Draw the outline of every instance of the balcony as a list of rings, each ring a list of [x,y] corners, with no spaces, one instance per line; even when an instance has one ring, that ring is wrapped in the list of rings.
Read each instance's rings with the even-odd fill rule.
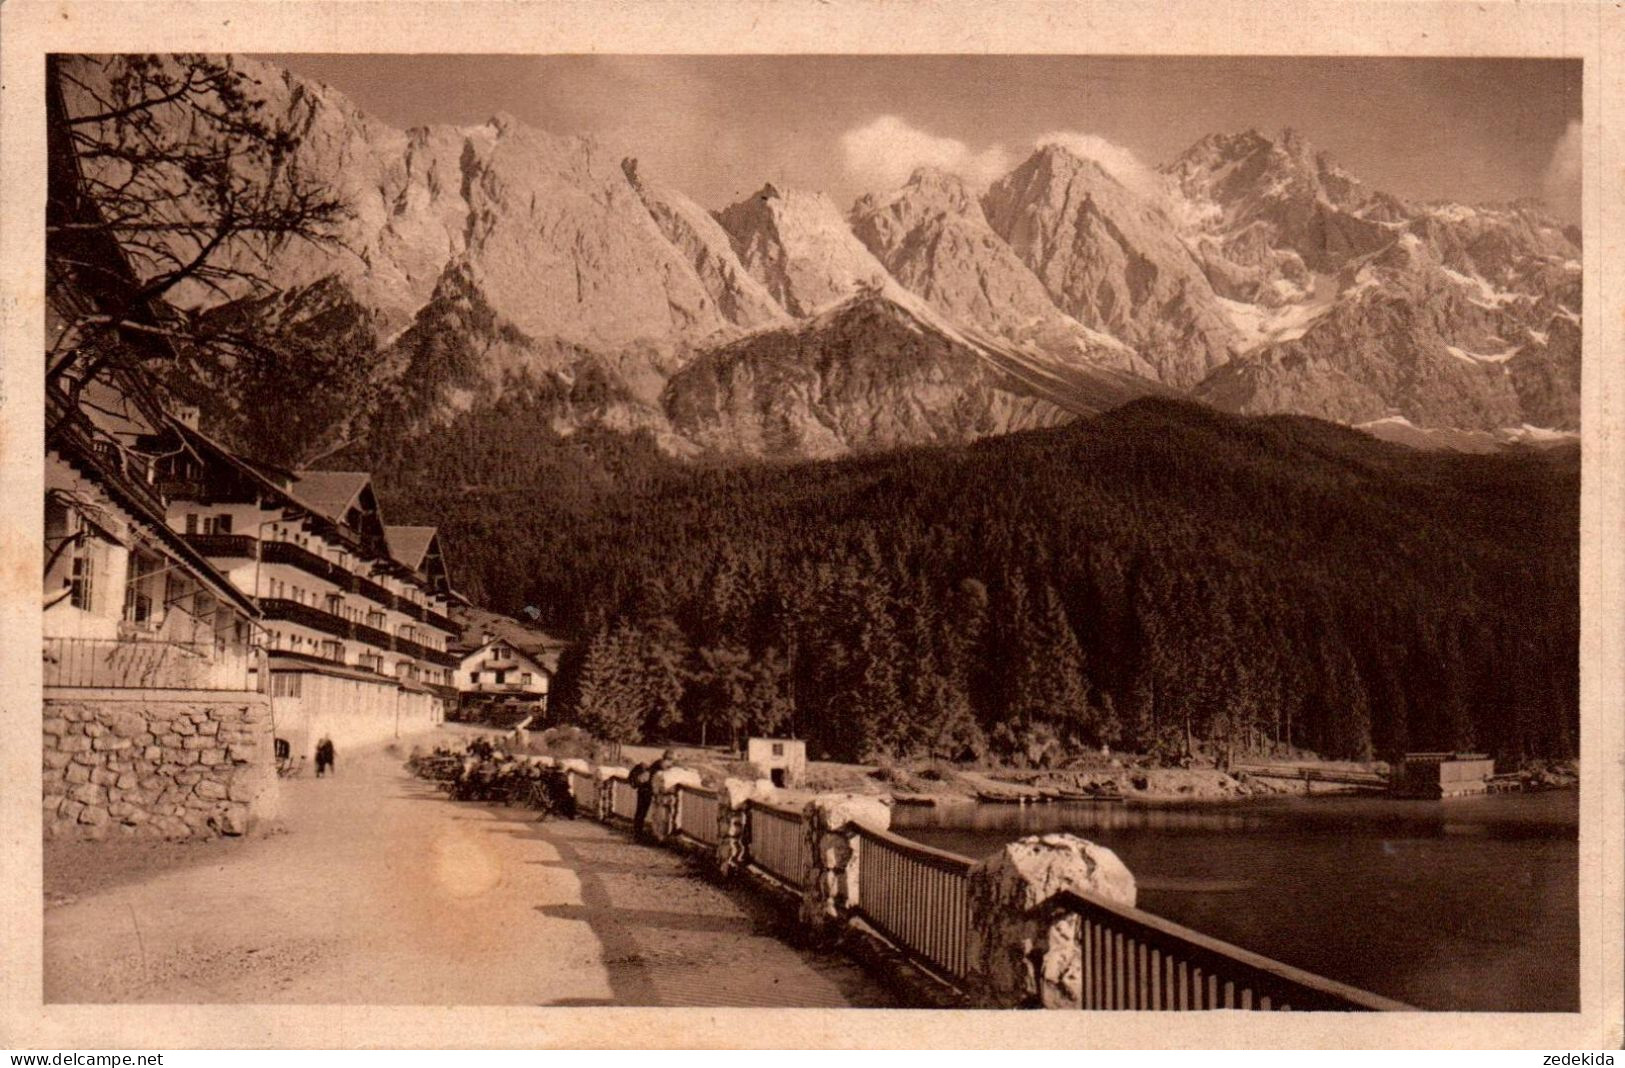
[[[388,608],[394,608],[396,599],[385,587],[362,575],[351,575],[354,583],[352,592],[356,592],[381,605]]]
[[[159,492],[166,500],[173,501],[181,500],[208,503],[212,502],[210,487],[201,479],[162,478],[157,483]]]
[[[450,618],[429,608],[425,608],[422,619],[426,623],[445,633],[452,634],[458,634],[461,628]]]
[[[407,638],[396,636],[394,640],[394,647],[397,651],[439,666],[455,668],[460,663],[459,658],[452,653],[434,649]]]
[[[443,667],[456,667],[460,660],[451,653],[437,650],[404,637],[393,637],[382,630],[346,619],[317,607],[307,605],[285,598],[259,598],[258,602],[267,621],[284,621],[307,627],[335,637],[356,640],[376,648],[392,650]]]
[[[186,534],[185,539],[189,545],[208,558],[228,558],[251,559],[256,558],[255,540],[252,536],[244,534]]]
[[[361,623],[350,623],[354,638],[369,645],[382,649],[392,649],[394,644],[391,637],[386,631]]]
[[[316,577],[324,579],[347,591],[353,591],[356,579],[351,573],[311,551],[293,542],[278,540],[266,540],[261,543],[262,562],[292,565]]]
[[[546,691],[536,689],[537,683],[507,682],[502,683],[482,682],[468,687],[465,692],[485,694],[498,694],[519,696],[526,695],[540,699],[546,697]]]
[[[354,624],[321,609],[283,598],[260,598],[258,602],[267,621],[286,621],[310,628],[340,638],[354,638]]]

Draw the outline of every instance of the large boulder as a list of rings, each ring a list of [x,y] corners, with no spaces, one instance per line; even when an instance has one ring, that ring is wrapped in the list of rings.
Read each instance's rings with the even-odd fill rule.
[[[818,929],[828,929],[839,923],[858,902],[859,869],[860,857],[852,828],[856,825],[882,831],[889,829],[891,809],[875,796],[850,794],[820,794],[808,801],[803,809],[803,830],[812,858],[812,869],[803,888],[801,912],[804,921]]]
[[[1091,894],[1132,908],[1137,901],[1137,888],[1133,875],[1112,850],[1074,835],[1058,833],[1027,837],[1007,844],[1004,848],[979,862],[971,873],[973,884],[980,882],[1006,906],[1025,912],[1039,907],[1063,890]]]
[[[759,788],[764,780],[751,780],[730,777],[724,780],[719,791],[719,797],[725,806],[731,808],[740,808],[750,800],[764,796]],[[772,783],[768,783],[770,789]]]
[[[850,823],[857,823],[878,830],[889,830],[892,809],[882,800],[872,795],[846,794],[820,794],[808,801],[803,811],[808,825],[821,833],[839,829]]]
[[[704,783],[699,772],[691,768],[673,767],[658,771],[654,776],[653,785],[656,792],[665,793],[674,791],[680,784],[698,788]]]
[[[1056,907],[1052,900],[1063,891],[1093,895],[1132,908],[1138,892],[1133,875],[1111,850],[1071,834],[1050,834],[1019,839],[974,865],[968,875],[972,928],[968,946],[975,978],[971,994],[977,1004],[987,1007],[1075,1007],[1081,998],[1083,966],[1080,920],[1075,913]]]

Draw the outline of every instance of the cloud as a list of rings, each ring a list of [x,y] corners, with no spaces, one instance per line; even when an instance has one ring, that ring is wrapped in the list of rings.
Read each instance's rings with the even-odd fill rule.
[[[958,175],[974,186],[986,186],[1013,168],[1015,162],[1005,148],[996,144],[976,152],[961,140],[934,135],[919,129],[894,115],[883,115],[861,126],[848,130],[841,138],[845,169],[850,176],[870,191],[888,191],[905,183],[917,167],[930,166]]]
[[[1142,162],[1132,151],[1097,135],[1070,131],[1054,131],[1035,139],[1035,147],[1041,148],[1050,145],[1056,145],[1097,164],[1120,183],[1143,198],[1160,204],[1167,198],[1167,184],[1154,170]]]
[[[1582,177],[1582,154],[1583,128],[1580,120],[1571,120],[1556,144],[1542,179],[1542,194],[1550,209],[1565,219],[1578,221],[1580,212]]]

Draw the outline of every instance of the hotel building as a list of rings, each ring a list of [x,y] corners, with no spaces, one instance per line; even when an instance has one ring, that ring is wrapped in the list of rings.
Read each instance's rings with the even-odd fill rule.
[[[181,447],[163,460],[159,476],[171,527],[254,600],[261,613],[276,734],[298,756],[310,759],[320,738],[331,738],[339,752],[435,726],[456,699],[453,676],[459,660],[447,648],[460,631],[449,615],[451,602],[460,598],[450,587],[435,527],[385,526],[367,473],[344,471],[283,471],[246,462],[184,421],[180,427]]]

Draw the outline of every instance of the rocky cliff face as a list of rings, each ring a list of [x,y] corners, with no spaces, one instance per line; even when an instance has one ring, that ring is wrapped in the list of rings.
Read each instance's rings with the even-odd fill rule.
[[[808,317],[852,295],[859,287],[882,288],[890,279],[886,270],[848,228],[838,208],[823,194],[793,190],[781,191],[769,184],[756,194],[723,210],[718,217],[740,258],[753,277],[794,317]]]
[[[1137,348],[1155,369],[1160,382],[1189,388],[1228,357],[1235,331],[1219,310],[1214,292],[1163,206],[1122,184],[1099,165],[1057,145],[1047,145],[991,188],[982,202],[989,224],[1040,280],[1056,306],[1079,321],[1109,333]]]
[[[672,378],[661,401],[674,432],[706,451],[719,454],[783,457],[829,457],[876,448],[953,443],[1016,430],[1055,425],[1158,391],[1142,378],[1108,369],[1055,366],[1013,347],[957,330],[925,303],[905,293],[866,290],[804,322],[765,331],[701,354]]]
[[[1195,395],[1230,410],[1250,412],[1294,411],[1352,423],[1397,417],[1417,426],[1490,431],[1526,425],[1578,430],[1578,355],[1565,349],[1567,328],[1576,325],[1580,306],[1578,234],[1558,228],[1532,205],[1475,208],[1454,204],[1414,205],[1370,190],[1289,130],[1276,140],[1253,132],[1205,138],[1165,170],[1186,204],[1184,236],[1243,338],[1233,358],[1196,387]]]
[[[900,189],[886,196],[865,196],[854,207],[850,220],[855,234],[899,283],[955,321],[1015,343],[1064,365],[1109,367],[1154,378],[1156,372],[1132,347],[1107,334],[1087,327],[1056,307],[1039,279],[988,223],[978,199],[959,177],[932,170],[920,170]]]
[[[1418,427],[1495,431],[1510,427],[1578,428],[1579,239],[1528,206],[1413,205],[1369,189],[1296,135],[1213,135],[1133,187],[1065,146],[1047,144],[981,195],[951,175],[921,170],[901,190],[865,197],[846,213],[820,193],[769,187],[713,214],[592,139],[548,135],[500,115],[479,126],[395,130],[363,114],[339,94],[262,63],[237,61],[259,84],[268,109],[304,136],[291,165],[330,184],[352,207],[337,249],[287,247],[268,268],[275,298],[238,292],[182,296],[298,345],[339,321],[357,373],[328,374],[335,425],[300,430],[311,448],[366,435],[411,434],[519,387],[547,395],[561,433],[589,425],[648,430],[671,451],[814,455],[931,441],[963,440],[1075,417],[1148,392],[1185,391],[1232,411],[1299,411],[1353,423],[1402,418]],[[195,381],[229,383],[236,370],[202,368]],[[321,387],[312,370],[288,391]],[[289,365],[330,367],[332,353]]]

